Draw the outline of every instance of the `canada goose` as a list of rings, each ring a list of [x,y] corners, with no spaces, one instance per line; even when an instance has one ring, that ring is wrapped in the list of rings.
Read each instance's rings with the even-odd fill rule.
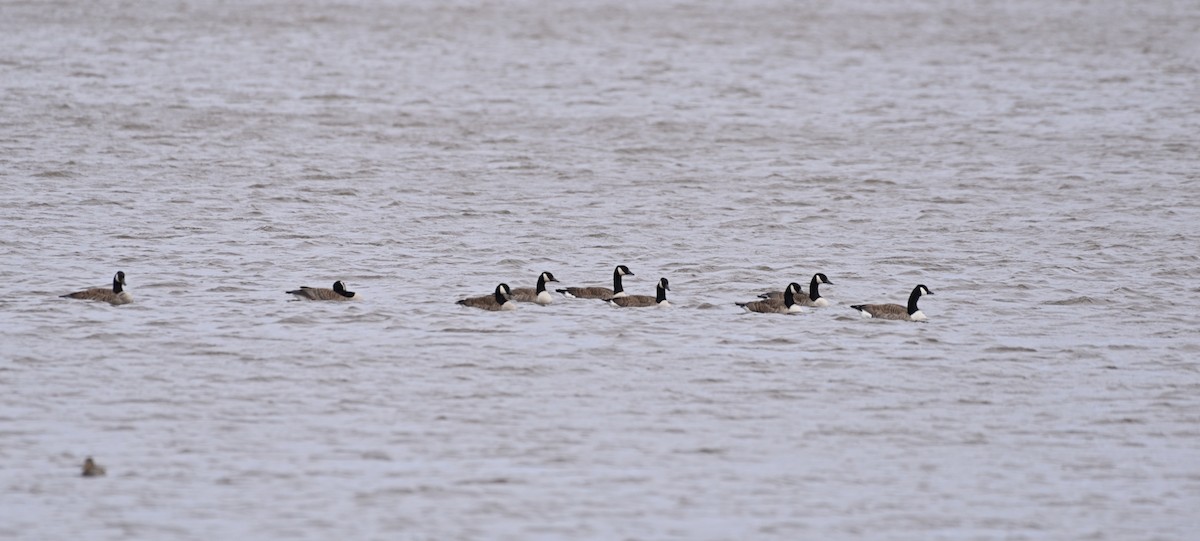
[[[907,307],[896,304],[874,304],[854,305],[850,308],[858,310],[864,318],[873,318],[893,320],[922,321],[927,319],[917,306],[918,299],[924,294],[934,294],[924,285],[917,285],[912,291],[908,300]]]
[[[552,296],[546,291],[545,282],[558,282],[551,272],[544,272],[539,275],[536,288],[517,288],[511,290],[512,300],[520,302],[531,302],[546,306],[552,302]]]
[[[669,307],[670,305],[666,298],[666,291],[670,291],[668,280],[664,277],[659,280],[656,290],[656,296],[638,295],[629,295],[621,297],[616,297],[608,299],[609,304],[619,307],[650,307],[654,306],[663,307]]]
[[[802,306],[821,307],[829,306],[829,301],[819,294],[819,284],[826,284],[833,285],[823,273],[817,273],[812,277],[808,294],[804,295],[802,290],[797,291],[801,296],[795,301]],[[783,301],[784,291],[773,291],[775,292],[766,293],[759,295],[760,298],[772,300]]]
[[[798,283],[793,282],[786,287],[782,294],[783,299],[769,299],[736,304],[751,312],[770,313],[798,313],[804,310],[796,297],[798,293],[801,293],[801,289]]]
[[[457,304],[492,311],[507,311],[516,309],[516,303],[511,300],[511,289],[507,284],[501,283],[496,288],[494,294],[468,298],[457,301]]]
[[[316,300],[332,300],[336,301],[357,300],[361,298],[357,293],[345,290],[345,284],[341,281],[336,281],[333,285],[332,289],[326,288],[315,288],[307,286],[302,286],[298,289],[285,292],[295,296],[299,299]]]
[[[133,302],[130,293],[122,289],[125,284],[125,273],[119,270],[114,276],[111,288],[94,288],[76,292],[60,296],[63,298],[68,298],[100,301],[107,302],[113,305],[120,305]]]
[[[82,468],[82,477],[95,477],[104,476],[106,472],[105,468],[95,463],[92,457],[87,457],[84,462]]]
[[[555,290],[569,298],[598,299],[609,299],[623,297],[627,296],[622,285],[622,276],[635,276],[625,265],[619,265],[615,267],[613,275],[613,288],[611,289],[604,287],[572,287],[557,289]]]

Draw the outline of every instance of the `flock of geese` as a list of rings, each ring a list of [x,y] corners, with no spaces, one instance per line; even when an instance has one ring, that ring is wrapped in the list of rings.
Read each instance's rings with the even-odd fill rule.
[[[566,298],[602,300],[615,307],[669,307],[665,292],[670,291],[668,278],[663,277],[657,282],[656,295],[629,295],[624,290],[621,277],[634,275],[626,265],[617,265],[613,271],[613,288],[599,286],[558,288],[554,290]],[[834,284],[822,273],[815,273],[812,278],[807,293],[794,281],[781,291],[773,291],[759,295],[759,300],[735,303],[749,312],[787,314],[801,313],[804,307],[824,307],[830,304],[818,291],[821,284]],[[501,282],[491,295],[471,297],[457,301],[459,305],[491,311],[515,310],[518,301],[545,305],[553,303],[554,296],[547,291],[546,283],[558,281],[551,272],[541,272],[534,288],[513,288]],[[916,305],[921,295],[934,294],[924,285],[917,285],[911,292],[906,306],[897,304],[863,304],[850,306],[866,318],[913,321],[923,321],[927,318]],[[111,288],[92,288],[61,296],[65,298],[99,301],[119,305],[131,303],[133,298],[124,288],[126,284],[125,272],[119,271],[114,275]],[[357,293],[346,289],[344,282],[336,281],[330,289],[305,286],[284,292],[302,300],[325,301],[344,301],[361,299]],[[87,457],[82,467],[82,477],[100,477],[106,474],[106,469],[93,461],[92,457]]]
[[[634,275],[626,265],[617,265],[613,272],[613,287],[567,287],[554,290],[568,298],[602,300],[615,307],[669,307],[666,294],[670,290],[668,278],[658,280],[655,295],[629,295],[624,290],[621,277]],[[822,272],[812,276],[807,293],[796,281],[789,284],[782,290],[761,294],[758,300],[735,303],[749,312],[791,314],[802,312],[804,307],[825,307],[830,303],[818,293],[821,284],[833,284]],[[541,272],[534,288],[512,288],[503,282],[498,285],[492,294],[457,300],[458,305],[492,311],[515,311],[518,301],[546,305],[552,303],[554,296],[547,291],[545,284],[558,281],[551,272]],[[927,318],[917,306],[920,296],[933,294],[924,284],[916,286],[911,292],[906,305],[894,304],[862,304],[850,306],[866,318],[912,321],[923,321]],[[132,303],[132,296],[123,288],[126,284],[124,271],[119,271],[114,275],[111,288],[93,288],[68,294],[61,297],[107,302],[114,305]],[[285,292],[299,299],[319,301],[337,301],[356,300],[361,298],[357,293],[347,290],[343,281],[336,281],[330,289],[305,286]]]

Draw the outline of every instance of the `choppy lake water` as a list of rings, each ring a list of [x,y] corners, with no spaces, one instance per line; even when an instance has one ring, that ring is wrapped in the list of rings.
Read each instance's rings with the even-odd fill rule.
[[[1200,528],[1200,341],[1196,320],[1200,207],[1200,5],[1193,2],[754,2],[128,2],[0,0],[0,390],[0,537],[18,539],[1191,539]],[[625,289],[649,295],[660,275],[671,279],[671,310],[620,310],[582,299],[491,314],[455,306],[456,298],[489,293],[499,281],[529,288],[544,269],[569,285],[606,285],[619,262],[634,270]],[[831,306],[796,316],[744,315],[733,303],[826,272]],[[860,320],[849,304],[903,301],[917,282],[930,286],[925,324]],[[135,304],[117,307],[57,297],[108,280],[124,269]],[[284,290],[342,279],[365,297],[358,303],[290,302]],[[110,470],[103,479],[81,479],[78,466],[90,454]]]

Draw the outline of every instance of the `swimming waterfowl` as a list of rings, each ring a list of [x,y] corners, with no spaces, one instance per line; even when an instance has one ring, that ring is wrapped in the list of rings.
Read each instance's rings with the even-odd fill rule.
[[[668,307],[670,305],[666,298],[666,291],[670,291],[668,281],[665,277],[660,279],[656,288],[656,296],[638,295],[629,295],[621,297],[616,297],[608,299],[609,304],[619,307]]]
[[[858,310],[863,318],[873,318],[893,320],[923,321],[928,318],[919,310],[917,303],[919,298],[924,294],[934,294],[924,285],[917,285],[912,291],[908,300],[907,307],[897,304],[874,304],[854,305],[850,308]]]
[[[516,309],[516,303],[511,300],[511,289],[507,284],[501,283],[496,288],[494,294],[468,298],[457,301],[457,304],[492,311],[507,311]]]
[[[804,294],[803,290],[798,291],[799,296],[796,298],[796,302],[802,306],[819,307],[824,307],[829,305],[829,301],[821,296],[819,292],[819,284],[826,284],[833,285],[823,273],[816,273],[812,277],[808,294]],[[775,292],[766,293],[759,295],[760,298],[772,300],[782,301],[784,296],[784,291],[773,291]]]
[[[346,290],[345,285],[342,281],[336,281],[333,285],[332,289],[328,288],[315,288],[307,286],[303,286],[299,289],[288,291],[285,293],[293,295],[300,299],[313,300],[330,300],[335,301],[356,300],[361,298],[357,293]]]
[[[788,285],[782,293],[782,299],[769,299],[736,304],[751,312],[768,313],[799,313],[803,311],[802,306],[798,303],[797,295],[802,292],[798,283],[793,282]]]
[[[85,460],[82,467],[82,477],[93,477],[104,476],[106,472],[105,468],[95,463],[92,457],[88,456]]]
[[[124,291],[123,287],[125,284],[125,273],[119,270],[114,276],[111,288],[94,288],[76,292],[60,296],[63,298],[68,298],[99,301],[107,302],[113,305],[120,305],[132,302],[132,298],[128,291]]]
[[[531,302],[543,305],[547,305],[551,303],[554,298],[546,291],[545,282],[558,282],[551,272],[542,272],[538,278],[536,288],[517,288],[511,290],[511,295],[513,300],[519,302]]]
[[[623,289],[622,280],[622,276],[635,276],[625,265],[619,265],[615,267],[613,275],[613,288],[611,289],[604,287],[569,287],[555,290],[569,298],[594,299],[610,299],[628,296]]]

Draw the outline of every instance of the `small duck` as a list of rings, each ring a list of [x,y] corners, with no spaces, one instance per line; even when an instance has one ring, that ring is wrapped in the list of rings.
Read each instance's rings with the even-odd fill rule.
[[[106,472],[105,468],[94,462],[93,458],[89,456],[85,460],[82,467],[82,477],[95,477],[104,476]]]

